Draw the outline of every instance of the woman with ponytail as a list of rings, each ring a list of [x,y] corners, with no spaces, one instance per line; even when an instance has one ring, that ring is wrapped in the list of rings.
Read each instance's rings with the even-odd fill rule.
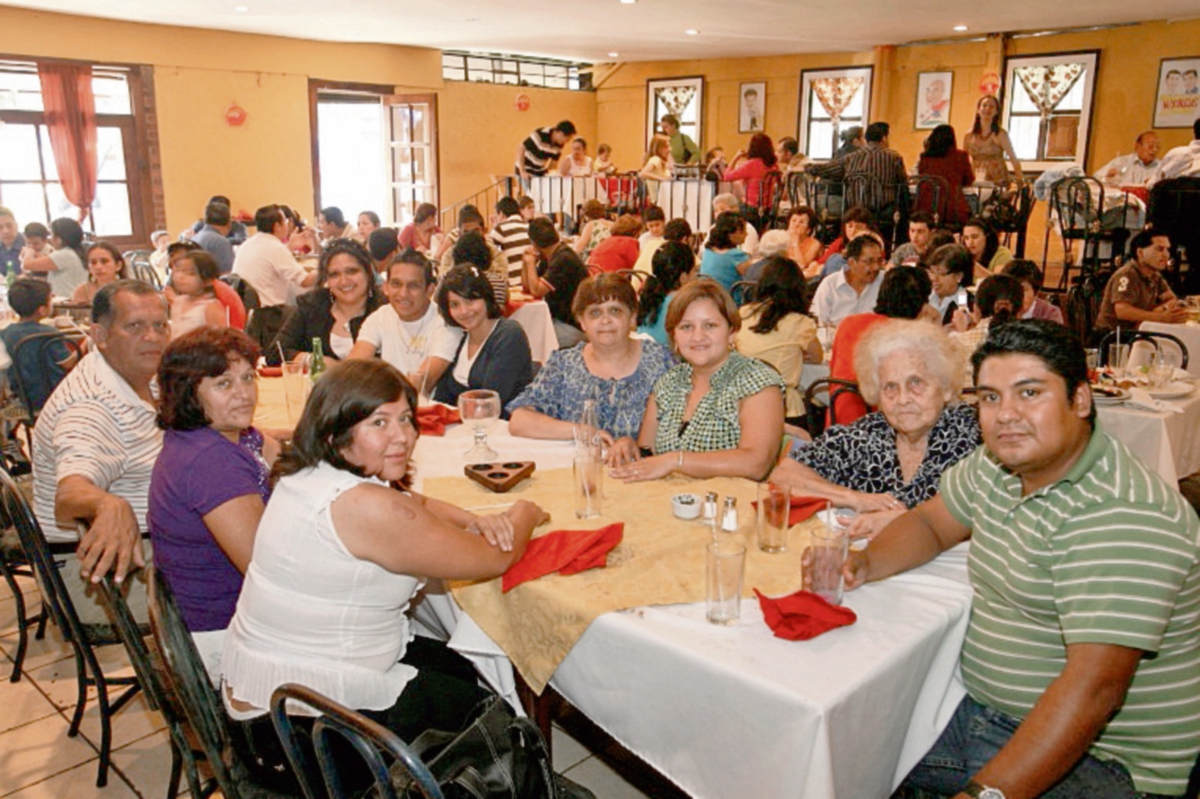
[[[22,266],[23,271],[45,276],[50,284],[53,296],[70,298],[78,287],[87,282],[89,276],[85,264],[86,257],[83,246],[83,230],[79,223],[74,220],[64,217],[53,220],[50,225],[51,235],[50,243],[55,249],[50,255],[37,257],[26,261]]]

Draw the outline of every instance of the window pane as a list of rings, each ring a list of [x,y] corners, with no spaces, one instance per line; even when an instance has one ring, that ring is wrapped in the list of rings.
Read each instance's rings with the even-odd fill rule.
[[[815,159],[830,159],[833,154],[833,124],[827,120],[813,119],[810,123],[807,139],[808,157]]]
[[[48,134],[48,129],[43,125],[39,125],[38,128],[41,141],[43,166],[46,181],[47,180],[57,181],[59,177],[53,151]]]
[[[98,180],[102,181],[111,180],[126,180],[125,161],[121,129],[112,127],[99,127],[97,131],[97,146]]]
[[[1087,79],[1086,71],[1080,76],[1072,87],[1059,103],[1055,106],[1056,110],[1071,111],[1081,111],[1084,97],[1084,86]]]
[[[448,66],[443,66],[443,77],[447,80],[455,80],[462,81],[466,80],[466,75],[465,70],[461,65],[461,58],[460,60],[460,64],[454,67]]]
[[[864,113],[864,101],[865,93],[861,86],[855,93],[853,97],[842,113],[842,117],[862,117]]]
[[[40,183],[5,183],[0,183],[0,203],[12,210],[18,223],[22,227],[29,222],[36,221],[46,224],[51,220],[47,217],[43,189]]]
[[[829,119],[830,117],[818,99],[815,92],[810,89],[808,107],[810,119]]]
[[[1078,138],[1078,132],[1080,116],[1053,116],[1049,121],[1045,158],[1052,159],[1074,159]]]
[[[99,238],[132,235],[132,225],[127,184],[123,183],[101,183],[97,186],[96,197],[92,210],[94,229]]]
[[[11,110],[42,111],[43,107],[40,83],[37,73],[0,71],[0,109]]]
[[[131,114],[128,83],[124,77],[109,77],[93,77],[93,89],[96,111],[103,114],[118,114],[127,115]]]
[[[410,135],[408,106],[401,105],[391,106],[391,112],[392,126],[391,135],[392,141],[404,143],[410,141]]]
[[[392,153],[393,166],[392,171],[392,180],[395,182],[407,183],[413,181],[412,166],[412,148],[407,146],[398,146],[393,148]]]
[[[47,184],[46,191],[49,202],[51,219],[62,217],[69,217],[73,219],[79,219],[79,209],[67,200],[60,184],[56,182]]]
[[[1011,112],[1037,113],[1038,110],[1021,82],[1018,78],[1013,83]]]
[[[497,82],[502,84],[517,85],[519,81],[517,74],[504,72],[502,73],[498,73],[497,78]]]
[[[1011,116],[1009,122],[1009,134],[1016,156],[1022,160],[1035,160],[1039,159],[1038,144],[1040,125],[1040,116]]]
[[[7,124],[0,126],[0,180],[40,180],[42,176],[39,168],[35,125]]]

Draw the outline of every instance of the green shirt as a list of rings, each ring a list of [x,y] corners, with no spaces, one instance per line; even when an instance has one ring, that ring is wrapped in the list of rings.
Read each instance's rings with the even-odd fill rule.
[[[703,452],[737,448],[741,438],[740,411],[741,401],[772,386],[784,390],[784,383],[778,372],[760,361],[732,351],[725,363],[711,376],[709,392],[701,400],[684,430],[683,415],[692,386],[692,366],[685,362],[673,367],[656,382],[654,390],[657,412],[657,428],[653,450],[658,453],[682,450]]]
[[[701,155],[699,148],[693,140],[688,136],[678,131],[670,137],[670,145],[672,158],[676,164],[686,164],[698,160]]]
[[[1023,497],[1020,480],[983,447],[944,473],[940,489],[945,505],[958,520],[972,528],[969,573],[974,592],[972,612],[960,663],[968,692],[981,703],[1022,720],[1065,666],[1068,643],[1113,644],[1153,653],[1140,662],[1124,704],[1089,750],[1092,755],[1124,764],[1140,792],[1182,795],[1200,746],[1200,521],[1182,495],[1097,426],[1083,454],[1063,479]]]

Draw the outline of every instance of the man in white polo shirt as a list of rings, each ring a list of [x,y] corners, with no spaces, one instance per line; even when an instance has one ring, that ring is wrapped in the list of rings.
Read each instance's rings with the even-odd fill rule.
[[[447,327],[432,300],[436,282],[432,266],[421,253],[410,250],[392,261],[388,268],[384,291],[390,303],[376,310],[364,321],[348,358],[366,359],[378,356],[401,371],[421,394],[429,393],[456,355],[462,332],[459,328]]]
[[[811,311],[821,324],[837,326],[848,315],[870,312],[874,310],[882,278],[882,268],[885,262],[882,245],[875,234],[868,233],[857,236],[846,247],[847,264],[845,268],[829,275],[821,281],[813,297]]]
[[[150,386],[169,338],[167,308],[163,297],[148,284],[125,279],[103,287],[93,300],[91,336],[95,347],[60,384],[48,400],[36,424],[33,445],[34,510],[44,534],[55,550],[78,543],[75,553],[56,556],[65,565],[61,573],[78,615],[84,623],[108,623],[108,617],[88,585],[112,569],[120,582],[132,566],[146,564],[141,536],[146,527],[147,496],[153,467],[162,446],[162,434],[156,423],[157,410]],[[131,605],[139,619],[146,619],[144,584],[138,583],[128,592]],[[81,538],[76,522],[87,526]]]
[[[286,219],[280,206],[273,204],[257,209],[255,221],[258,232],[239,247],[231,270],[256,290],[260,307],[254,311],[245,331],[263,347],[269,347],[282,326],[291,287],[299,289],[311,287],[316,279],[316,272],[309,274],[299,264],[287,246],[288,234]]]

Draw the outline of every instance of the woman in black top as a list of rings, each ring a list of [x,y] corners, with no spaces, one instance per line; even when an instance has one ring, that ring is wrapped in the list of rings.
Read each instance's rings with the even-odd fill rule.
[[[338,360],[349,354],[365,318],[386,301],[376,287],[370,255],[361,243],[349,239],[337,239],[324,249],[320,258],[316,287],[297,298],[297,305],[285,322],[274,342],[264,354],[269,364],[279,365],[281,356],[291,360],[301,353],[311,353],[313,338],[321,338],[324,357]]]

